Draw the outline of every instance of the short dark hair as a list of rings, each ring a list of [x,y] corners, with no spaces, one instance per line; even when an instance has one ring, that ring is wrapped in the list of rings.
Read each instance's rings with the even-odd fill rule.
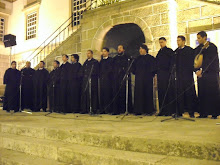
[[[63,54],[62,57],[65,56],[68,60],[69,58],[69,56],[65,54]]]
[[[125,49],[124,45],[120,44],[117,46],[122,46],[124,50],[125,50]]]
[[[41,63],[42,62],[44,66],[46,64],[44,63],[46,62],[42,61],[39,62]]]
[[[140,45],[141,48],[146,50],[147,54],[149,50],[147,46],[148,45],[143,44]]]
[[[56,63],[58,64],[56,65],[60,65],[60,62],[56,60],[53,61]]]
[[[91,50],[87,50],[92,54],[93,54],[93,51]]]
[[[12,64],[16,64],[16,61],[12,61],[11,64],[12,66]]]
[[[160,37],[159,40],[162,40],[166,41],[166,38],[164,37]]]
[[[201,31],[196,35],[200,35],[202,38],[206,37],[207,39],[207,33],[205,31]]]
[[[180,35],[176,38],[180,38],[182,41],[186,41],[186,38],[182,35]]]
[[[107,51],[108,52],[109,52],[109,48],[105,47],[103,49]]]
[[[71,56],[75,58],[78,63],[79,60],[79,55],[77,54],[72,54]]]

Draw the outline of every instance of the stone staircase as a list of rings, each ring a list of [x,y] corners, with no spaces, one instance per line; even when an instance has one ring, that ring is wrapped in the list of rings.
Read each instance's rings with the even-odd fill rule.
[[[1,122],[0,133],[0,164],[3,165],[70,165],[220,165],[220,144],[210,141],[211,142],[197,141],[188,141],[184,139],[176,140],[171,140],[164,138],[157,137],[153,138],[139,137],[124,135],[103,134],[102,132],[96,132],[94,133],[81,131],[76,129],[74,130],[67,127],[66,129],[56,128],[56,126],[52,125],[45,119],[45,126],[43,127],[37,124],[32,124],[30,125],[25,122],[15,123],[5,122]],[[10,119],[10,114],[6,114],[5,112],[1,112],[1,115],[7,115]],[[63,119],[61,123],[57,122],[57,125],[61,126],[64,121]]]

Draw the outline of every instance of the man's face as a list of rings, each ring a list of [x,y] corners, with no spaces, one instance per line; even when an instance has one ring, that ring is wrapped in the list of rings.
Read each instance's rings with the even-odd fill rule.
[[[166,46],[166,41],[164,40],[159,40],[160,47],[163,48]]]
[[[73,57],[75,56],[71,56],[71,62],[76,63],[78,61]]]
[[[31,63],[30,62],[26,62],[26,68],[30,68],[31,67]]]
[[[184,42],[181,38],[177,38],[177,44],[179,48],[184,46],[185,44],[185,40]]]
[[[58,68],[60,66],[56,63],[58,62],[53,62],[53,65],[54,69]]]
[[[44,68],[44,66],[43,62],[40,62],[39,64],[39,68]]]
[[[118,48],[118,53],[121,54],[124,52],[124,49],[122,45],[119,45]]]
[[[203,37],[199,35],[197,35],[197,40],[199,44],[203,44],[207,41],[207,37]]]
[[[140,55],[146,55],[147,54],[146,50],[141,47],[140,47],[139,51]]]
[[[62,55],[62,60],[63,62],[67,62],[68,60],[68,58],[64,55],[63,57]]]
[[[16,63],[12,63],[11,67],[12,69],[16,69]]]
[[[92,59],[93,57],[93,53],[92,55],[91,51],[87,51],[87,57],[88,59]]]
[[[108,57],[109,56],[109,52],[105,49],[102,50],[103,57]]]

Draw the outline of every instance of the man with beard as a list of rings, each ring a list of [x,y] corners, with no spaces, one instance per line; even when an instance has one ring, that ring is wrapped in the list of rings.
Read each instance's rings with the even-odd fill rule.
[[[203,46],[207,44],[209,44],[207,48],[203,49],[202,53],[203,55],[203,62],[201,68],[200,67],[196,73],[198,77],[198,93],[200,108],[200,117],[203,118],[207,117],[207,115],[212,115],[212,119],[217,119],[217,117],[220,113],[220,104],[219,79],[219,60],[217,48],[214,44],[208,41],[207,40],[207,36],[206,32],[202,31],[197,34],[197,39],[200,45],[195,49],[195,54],[197,55],[200,51]]]
[[[61,56],[63,57],[62,58],[63,62],[61,66],[60,67],[60,101],[61,109],[61,113],[65,114],[69,112],[71,111],[67,108],[71,105],[68,104],[70,104],[68,100],[69,90],[69,76],[71,65],[68,61],[69,57],[65,54]]]
[[[119,45],[118,48],[118,53],[113,59],[113,66],[114,64],[113,71],[114,78],[113,87],[113,95],[114,99],[113,106],[113,115],[121,114],[122,113],[126,112],[126,73],[128,73],[128,111],[131,112],[132,106],[132,99],[131,86],[131,82],[130,71],[128,70],[131,62],[131,60],[125,52],[124,46],[123,45]]]
[[[84,63],[82,67],[81,73],[83,77],[82,87],[81,102],[81,106],[82,110],[81,113],[97,113],[97,111],[99,107],[98,96],[98,85],[99,69],[99,65],[98,61],[93,58],[93,52],[92,50],[88,50],[87,53],[87,59]]]
[[[19,110],[19,98],[20,90],[19,88],[21,75],[20,71],[16,69],[16,63],[17,62],[13,61],[11,63],[11,68],[7,69],[4,75],[3,83],[6,84],[5,93],[5,95],[3,109],[9,112],[12,110],[14,110],[14,112],[18,112]]]
[[[111,103],[113,95],[113,85],[112,87],[113,81],[113,62],[111,57],[109,57],[109,49],[105,47],[102,50],[102,58],[100,62],[100,113],[105,113],[107,114],[112,113],[112,107]]]
[[[167,42],[166,43],[166,38],[162,37],[159,39],[159,43],[161,48],[158,53],[156,57],[157,67],[157,71],[158,89],[158,95],[159,99],[160,111],[159,115],[163,115],[168,116],[173,114],[175,110],[173,109],[175,108],[170,105],[174,105],[169,103],[173,100],[171,100],[171,81],[170,77],[172,70],[172,65],[171,65],[174,54],[173,50],[169,48],[166,46]]]
[[[53,65],[54,69],[50,72],[49,77],[49,81],[48,85],[49,91],[49,98],[50,112],[59,112],[60,106],[60,96],[59,98],[60,94],[60,70],[59,68],[60,62],[56,60],[53,63]]]
[[[21,78],[22,82],[21,80],[22,85],[21,90],[21,110],[26,109],[34,110],[33,109],[33,90],[34,92],[33,87],[33,78],[35,71],[35,70],[31,68],[31,64],[28,60],[26,63],[26,67],[25,68],[21,70]]]
[[[80,112],[80,108],[81,86],[81,80],[80,71],[82,66],[81,65],[79,62],[79,55],[77,54],[72,54],[71,56],[71,60],[72,64],[71,65],[69,74],[70,88],[69,93],[70,91],[69,100],[69,110],[73,113],[78,113]]]
[[[47,85],[49,77],[49,72],[44,68],[45,64],[45,62],[40,60],[39,67],[35,72],[33,77],[34,95],[34,111],[39,113],[40,109],[43,109],[44,112],[46,112],[47,104]]]
[[[178,47],[175,51],[174,60],[175,65],[176,63],[177,86],[177,90],[173,88],[174,93],[173,96],[176,96],[175,92],[177,92],[177,98],[173,99],[177,101],[178,107],[178,112],[177,116],[182,116],[183,112],[188,112],[191,117],[194,117],[195,106],[196,100],[196,94],[195,90],[193,74],[194,68],[193,69],[194,57],[194,50],[190,47],[185,45],[185,37],[183,36],[178,36],[177,39],[177,43]]]
[[[135,76],[135,86],[134,105],[134,111],[135,115],[143,115],[143,114],[147,115],[151,115],[155,112],[153,104],[153,78],[156,72],[156,61],[154,57],[148,54],[148,48],[145,44],[141,44],[139,52],[140,52],[140,56],[137,57],[134,62],[132,66],[132,72]]]

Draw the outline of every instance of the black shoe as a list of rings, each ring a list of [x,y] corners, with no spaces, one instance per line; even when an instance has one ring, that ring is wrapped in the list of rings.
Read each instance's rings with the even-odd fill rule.
[[[211,120],[212,119],[217,119],[217,116],[212,116]]]
[[[207,116],[205,115],[200,115],[199,118],[207,118]]]

